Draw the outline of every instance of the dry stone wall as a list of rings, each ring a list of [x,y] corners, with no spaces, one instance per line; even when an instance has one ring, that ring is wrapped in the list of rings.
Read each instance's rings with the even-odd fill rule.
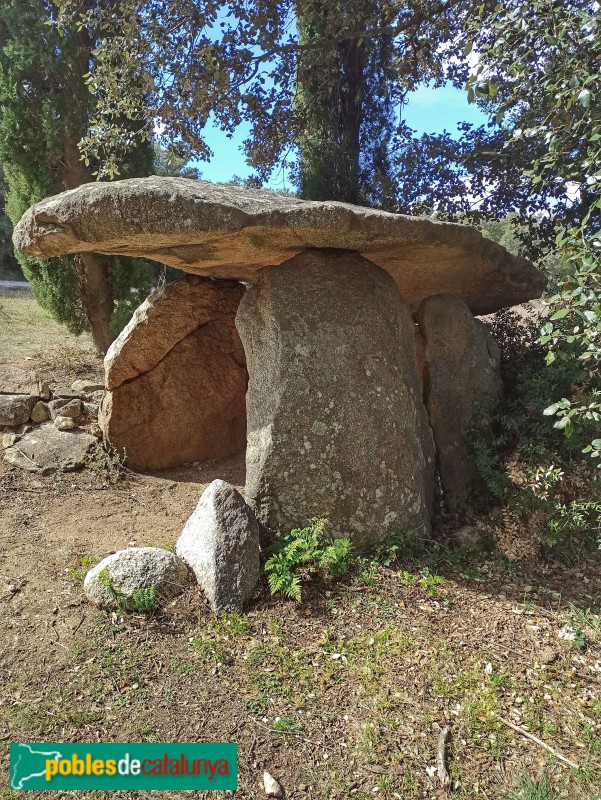
[[[50,384],[39,378],[35,372],[16,369],[0,370],[0,428],[3,432],[2,445],[5,460],[10,464],[35,473],[44,474],[73,471],[82,467],[87,454],[102,435],[97,422],[99,405],[104,395],[103,385],[92,381],[76,381],[71,385]]]

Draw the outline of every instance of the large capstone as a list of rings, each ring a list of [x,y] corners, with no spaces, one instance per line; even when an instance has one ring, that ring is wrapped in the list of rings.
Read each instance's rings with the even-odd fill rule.
[[[478,479],[472,442],[486,427],[502,392],[499,348],[484,324],[474,318],[466,304],[457,298],[446,296],[435,296],[424,301],[419,311],[419,326],[425,360],[425,399],[437,454],[439,473],[445,501],[450,510],[457,510],[466,505]]]
[[[272,532],[286,532],[316,517],[329,519],[334,535],[349,537],[360,546],[400,531],[426,531],[429,527],[428,507],[432,490],[420,437],[427,426],[416,362],[413,323],[392,279],[384,271],[354,252],[313,250],[263,272],[258,283],[246,292],[235,320],[245,348],[249,373],[246,497],[263,525]]]
[[[131,321],[110,348],[105,359],[106,384],[109,391],[103,399],[99,421],[106,439],[120,451],[125,451],[128,465],[135,469],[161,469],[201,460],[225,457],[244,451],[246,436],[245,396],[247,376],[243,349],[235,325],[235,315],[245,288],[240,284],[226,281],[217,282],[192,276],[186,280],[168,285],[154,292],[136,311]]]
[[[541,295],[546,281],[527,259],[510,254],[504,247],[483,237],[480,232],[469,226],[395,214],[332,201],[316,202],[267,191],[186,179],[155,177],[89,183],[40,202],[25,212],[14,233],[15,248],[32,256],[45,257],[88,251],[117,255],[143,256],[198,275],[255,282],[261,269],[279,264],[310,248],[339,248],[358,252],[390,273],[407,303],[415,310],[426,296],[445,293],[461,297],[475,314],[485,314]]]

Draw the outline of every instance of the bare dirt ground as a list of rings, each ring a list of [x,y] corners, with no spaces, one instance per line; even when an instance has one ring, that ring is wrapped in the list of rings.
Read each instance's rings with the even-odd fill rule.
[[[461,798],[552,800],[557,797],[601,799],[601,572],[598,554],[576,555],[570,564],[546,559],[528,567],[493,554],[465,557],[438,541],[421,551],[407,552],[390,568],[363,561],[337,585],[313,584],[305,590],[302,604],[270,597],[263,583],[245,615],[215,618],[198,589],[192,587],[164,610],[151,615],[113,614],[95,609],[84,600],[81,584],[89,563],[129,544],[170,546],[176,540],[205,486],[217,476],[242,486],[245,468],[240,458],[155,474],[131,475],[112,487],[89,471],[55,477],[34,476],[0,462],[0,799],[19,800],[21,794],[8,791],[10,741],[233,741],[239,744],[239,786],[235,798],[264,798],[260,780],[265,768],[281,782],[286,798]],[[49,381],[100,375],[100,361],[76,342],[43,351],[34,342],[15,355],[0,354],[0,362],[33,366]],[[441,726],[450,728],[447,758],[453,786],[443,790],[434,769]],[[96,798],[134,797],[134,793],[95,792]],[[528,775],[542,791],[525,794]],[[221,794],[196,792],[198,798]]]

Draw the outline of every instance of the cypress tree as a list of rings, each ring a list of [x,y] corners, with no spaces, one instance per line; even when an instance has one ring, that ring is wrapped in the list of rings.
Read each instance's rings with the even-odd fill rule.
[[[85,81],[93,66],[94,39],[88,28],[73,23],[67,28],[58,25],[52,0],[3,0],[0,16],[0,157],[7,187],[6,210],[14,225],[29,206],[47,196],[76,187],[92,180],[94,165],[82,161],[77,144],[87,132],[94,109],[94,98]],[[139,299],[132,287],[143,295],[150,286],[152,268],[144,261],[133,259],[112,259],[88,253],[44,260],[16,254],[20,264],[33,289],[37,301],[72,332],[79,333],[89,327],[99,353],[105,353],[117,331]],[[122,171],[123,177],[151,172],[152,154],[149,145],[142,143]],[[82,11],[88,10],[89,2],[82,2]]]

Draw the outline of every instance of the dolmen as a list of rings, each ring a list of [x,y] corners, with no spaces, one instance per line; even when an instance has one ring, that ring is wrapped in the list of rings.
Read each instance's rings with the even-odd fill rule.
[[[246,498],[264,529],[276,533],[302,526],[312,517],[327,518],[335,534],[352,538],[358,547],[401,531],[428,532],[439,482],[448,508],[459,508],[469,495],[476,475],[469,442],[483,413],[490,412],[501,393],[498,347],[477,316],[541,296],[545,280],[532,264],[466,226],[400,215],[334,202],[311,202],[276,193],[178,178],[152,177],[86,185],[40,202],[26,212],[13,234],[16,248],[31,256],[49,257],[81,252],[144,257],[183,270],[188,279],[160,289],[148,298],[109,351],[105,363],[108,394],[100,414],[106,439],[125,452],[132,468],[154,469],[242,452],[246,443]]]

